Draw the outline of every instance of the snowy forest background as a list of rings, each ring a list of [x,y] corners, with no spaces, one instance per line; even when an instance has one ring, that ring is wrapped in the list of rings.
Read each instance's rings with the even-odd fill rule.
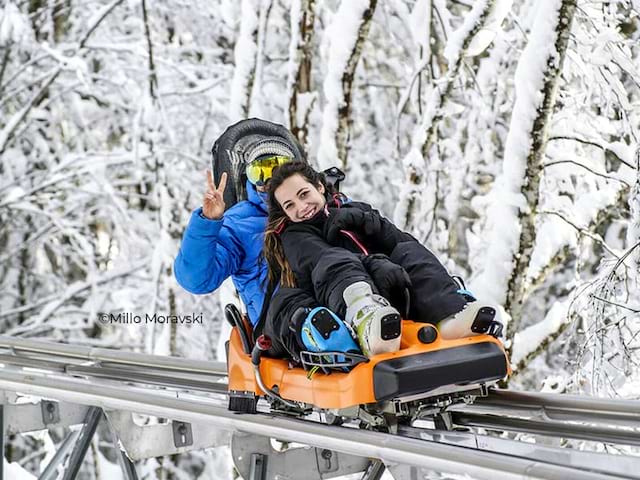
[[[211,143],[232,122],[254,116],[288,125],[304,144],[315,167],[339,166],[348,173],[343,192],[374,205],[435,252],[453,273],[463,276],[475,295],[501,303],[511,315],[506,338],[516,373],[508,385],[513,388],[636,398],[640,397],[640,153],[640,0],[154,0],[3,0],[0,17],[0,329],[3,334],[202,359],[215,359],[222,321],[220,295],[192,296],[177,286],[171,267],[191,210],[201,203]],[[144,478],[231,478],[228,463],[210,451],[147,461]],[[204,313],[205,325],[102,325],[96,320],[104,312],[177,314]],[[41,437],[17,436],[7,446],[8,459],[37,474],[47,449]]]

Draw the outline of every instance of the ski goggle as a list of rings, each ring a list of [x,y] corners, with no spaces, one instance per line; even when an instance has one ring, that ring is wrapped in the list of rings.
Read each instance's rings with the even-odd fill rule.
[[[275,155],[270,156],[265,156],[255,160],[246,166],[246,170],[245,170],[248,180],[253,184],[257,186],[263,186],[272,176],[273,169],[286,163],[292,161],[291,157]]]

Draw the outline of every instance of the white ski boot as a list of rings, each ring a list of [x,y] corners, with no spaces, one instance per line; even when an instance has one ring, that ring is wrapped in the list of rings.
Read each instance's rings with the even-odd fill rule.
[[[437,327],[440,334],[444,339],[454,339],[461,338],[483,334],[488,334],[497,337],[501,336],[503,325],[501,321],[500,310],[497,306],[476,300],[466,304],[463,310],[439,322]]]
[[[401,318],[399,313],[384,297],[372,293],[371,286],[365,282],[356,282],[345,289],[343,295],[347,308],[345,319],[356,330],[358,342],[364,354],[369,357],[381,353],[398,351],[400,347],[401,333]]]

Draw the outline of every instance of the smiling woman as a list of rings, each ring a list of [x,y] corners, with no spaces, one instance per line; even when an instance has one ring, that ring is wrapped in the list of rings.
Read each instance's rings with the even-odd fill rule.
[[[314,185],[309,182],[300,174],[295,174],[285,180],[274,193],[276,199],[287,216],[292,222],[299,222],[308,220],[325,207],[326,203],[325,194],[325,186],[321,183]]]
[[[367,204],[349,201],[326,184],[324,176],[304,162],[289,162],[275,169],[269,185],[269,217],[265,237],[265,255],[268,264],[270,280],[291,291],[292,298],[297,291],[305,298],[312,298],[323,308],[315,308],[313,303],[306,310],[282,312],[280,302],[274,302],[267,313],[264,332],[274,340],[290,346],[296,344],[299,350],[349,352],[355,348],[342,333],[350,331],[345,324],[355,329],[359,347],[366,356],[399,350],[401,334],[401,312],[413,320],[438,324],[443,338],[456,338],[490,332],[497,335],[501,328],[493,306],[478,301],[452,279],[437,258],[410,235],[400,230]],[[330,343],[335,335],[337,344]]]

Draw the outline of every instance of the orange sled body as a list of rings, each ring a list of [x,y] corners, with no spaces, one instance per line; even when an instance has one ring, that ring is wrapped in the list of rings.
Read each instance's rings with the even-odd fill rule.
[[[288,360],[261,357],[260,372],[265,386],[272,389],[277,386],[278,394],[285,399],[309,404],[321,409],[338,409],[390,400],[429,397],[429,393],[447,386],[457,387],[485,384],[501,379],[510,374],[511,370],[502,343],[492,336],[482,335],[452,340],[442,339],[439,335],[429,343],[424,343],[425,336],[420,334],[421,329],[434,327],[426,324],[405,320],[402,327],[401,349],[397,352],[376,355],[367,362],[358,364],[348,373],[333,371],[329,374],[318,372],[308,379],[306,371],[300,367],[291,367]],[[265,394],[257,385],[250,356],[244,350],[238,329],[233,327],[228,347],[228,383],[230,393],[251,393],[261,396]]]

